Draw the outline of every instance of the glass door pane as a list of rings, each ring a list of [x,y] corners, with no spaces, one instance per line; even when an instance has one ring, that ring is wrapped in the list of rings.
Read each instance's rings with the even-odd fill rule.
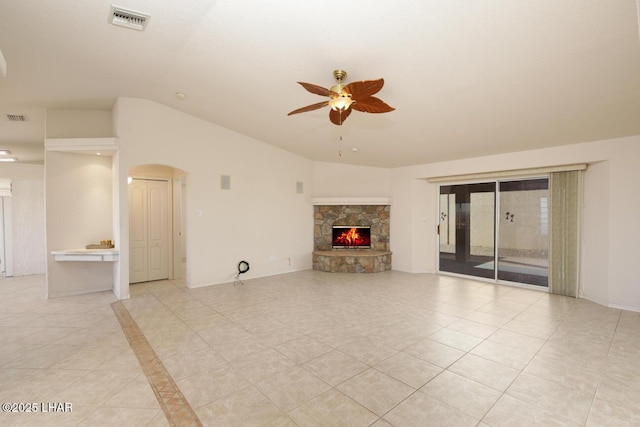
[[[495,278],[494,260],[495,256],[495,183],[483,183],[479,184],[471,184],[444,186],[440,186],[439,241],[439,270],[443,271],[485,278]]]
[[[548,286],[548,240],[549,226],[548,203],[548,178],[527,180],[500,182],[499,187],[500,191],[499,198],[500,211],[498,241],[498,280],[502,280],[535,285]]]

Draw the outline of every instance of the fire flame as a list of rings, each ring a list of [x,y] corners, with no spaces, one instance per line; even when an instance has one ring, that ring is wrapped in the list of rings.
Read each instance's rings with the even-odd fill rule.
[[[358,228],[354,227],[355,228],[351,228],[347,231],[342,232],[340,236],[335,239],[335,243],[350,246],[360,245],[365,243],[365,238],[358,233]]]

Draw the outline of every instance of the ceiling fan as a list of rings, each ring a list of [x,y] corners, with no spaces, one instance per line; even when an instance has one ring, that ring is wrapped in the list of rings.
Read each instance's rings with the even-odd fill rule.
[[[291,111],[288,115],[291,115],[315,110],[326,106],[330,106],[329,117],[331,122],[336,125],[341,125],[348,117],[351,113],[352,109],[368,113],[384,113],[394,111],[395,109],[373,95],[380,91],[384,84],[384,79],[353,82],[345,85],[342,83],[347,74],[345,70],[334,70],[333,74],[338,84],[328,89],[309,83],[299,82],[308,92],[319,95],[329,97],[329,100],[314,104]]]

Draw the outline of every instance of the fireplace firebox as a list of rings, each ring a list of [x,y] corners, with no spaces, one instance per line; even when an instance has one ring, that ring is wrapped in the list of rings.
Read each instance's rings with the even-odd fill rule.
[[[340,226],[334,225],[332,229],[332,248],[336,249],[345,248],[361,248],[366,249],[371,248],[371,226]]]

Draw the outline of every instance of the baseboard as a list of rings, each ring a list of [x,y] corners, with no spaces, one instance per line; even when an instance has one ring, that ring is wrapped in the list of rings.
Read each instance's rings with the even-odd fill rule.
[[[617,304],[609,304],[608,306],[611,308],[613,308],[628,311],[636,312],[640,312],[640,307],[630,306],[621,305]]]
[[[62,292],[52,293],[47,292],[47,299],[50,299],[62,297],[78,295],[108,291],[112,291],[113,289],[111,286],[106,288],[101,288],[86,290],[74,290]]]

